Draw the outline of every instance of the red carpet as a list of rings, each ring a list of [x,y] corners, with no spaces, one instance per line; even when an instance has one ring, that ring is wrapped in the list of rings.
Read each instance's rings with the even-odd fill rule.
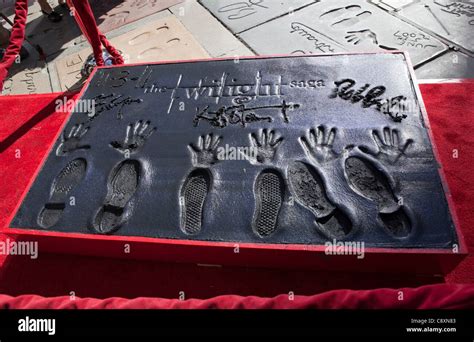
[[[474,284],[474,258],[470,255],[452,272],[444,278],[396,274],[368,273],[286,271],[225,267],[200,267],[192,265],[123,260],[67,255],[43,255],[39,246],[40,258],[33,260],[26,256],[5,257],[0,255],[0,293],[12,296],[28,294],[57,298],[26,297],[12,298],[0,295],[0,307],[30,307],[34,303],[43,308],[62,307],[120,307],[124,308],[219,307],[302,307],[385,308],[391,307],[446,308],[474,307],[474,285],[460,286],[454,284]],[[436,142],[459,219],[469,250],[474,248],[473,186],[474,142],[474,99],[474,82],[460,84],[434,84],[421,86]],[[1,118],[0,125],[0,224],[7,225],[6,221],[66,116],[55,112],[55,99],[63,94],[0,97]],[[110,298],[104,301],[83,299],[71,302],[68,297],[72,293],[77,297],[109,298],[160,297],[155,299],[141,298],[131,301]],[[409,288],[438,283],[447,284],[403,290],[406,295],[404,301],[398,301],[398,291],[386,289]],[[208,301],[191,300],[183,302],[166,300],[161,298],[177,299],[181,294],[186,299],[204,299],[221,296]],[[238,296],[278,297],[270,299],[244,298]],[[362,290],[374,289],[374,291],[331,291],[339,289]],[[296,294],[294,300],[288,301],[289,292]],[[455,149],[459,158],[452,158]]]

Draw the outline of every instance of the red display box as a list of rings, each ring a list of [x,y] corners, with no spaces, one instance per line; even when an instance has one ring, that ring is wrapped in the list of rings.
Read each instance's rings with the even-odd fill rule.
[[[460,230],[453,204],[442,169],[439,170],[451,215],[455,226],[458,244],[451,249],[419,248],[380,248],[364,247],[362,258],[360,253],[338,255],[338,252],[328,253],[327,247],[323,245],[283,244],[217,242],[196,240],[180,240],[172,239],[72,233],[65,233],[32,229],[3,227],[0,232],[13,237],[18,241],[38,241],[40,252],[67,253],[133,259],[157,260],[171,262],[195,263],[202,265],[237,265],[241,266],[298,269],[313,269],[333,271],[347,270],[365,272],[393,272],[427,274],[447,274],[467,255],[467,248]],[[66,119],[36,171],[24,193],[8,221],[12,221],[24,200],[66,124]],[[435,157],[439,162],[438,155],[419,88],[416,85],[414,90],[419,101],[424,121],[432,143]],[[407,54],[404,54],[407,61],[412,79],[415,84],[414,73]],[[88,83],[98,69],[108,68],[102,67],[95,70],[89,78]],[[79,99],[87,87],[85,86],[80,94]],[[164,64],[177,62],[161,62],[156,64]],[[245,57],[253,59],[257,57]]]

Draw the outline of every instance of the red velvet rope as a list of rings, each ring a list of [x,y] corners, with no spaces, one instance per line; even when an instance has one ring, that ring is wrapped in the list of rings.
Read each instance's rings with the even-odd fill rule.
[[[11,32],[9,44],[6,50],[2,60],[0,63],[0,92],[3,88],[3,84],[8,74],[8,71],[16,59],[20,52],[21,48],[25,35],[25,30],[26,22],[28,11],[28,0],[17,0],[15,6],[15,15],[14,24]]]
[[[119,52],[112,46],[106,38],[99,30],[96,23],[92,10],[88,1],[80,0],[68,0],[68,4],[74,12],[74,16],[81,30],[90,43],[92,47],[97,66],[101,66],[105,64],[102,55],[102,47],[103,45],[112,57],[114,65],[122,64],[125,62]]]

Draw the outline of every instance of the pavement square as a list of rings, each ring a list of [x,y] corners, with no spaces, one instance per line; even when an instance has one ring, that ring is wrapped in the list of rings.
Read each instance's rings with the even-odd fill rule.
[[[422,66],[416,69],[417,78],[422,79],[449,79],[474,78],[474,58],[470,57],[465,54],[458,51],[449,51],[449,52]]]
[[[187,59],[206,58],[210,57],[206,50],[197,42],[193,36],[175,16],[170,16],[144,26],[120,36],[110,39],[115,47],[123,51],[125,59],[128,63],[154,62],[161,61],[183,59]]]
[[[89,47],[77,52],[76,52],[61,58],[59,58],[53,63],[55,67],[57,74],[57,79],[60,85],[60,89],[57,91],[72,91],[79,90],[85,80],[81,74],[81,70],[84,64],[88,57],[92,53],[92,49]]]
[[[240,38],[259,54],[263,55],[286,54],[310,54],[325,53],[342,52],[347,51],[344,47],[326,36],[321,34],[303,21],[298,19],[294,20],[295,16],[285,16],[240,34]]]
[[[97,21],[98,26],[102,33],[106,33],[123,26],[173,6],[182,2],[182,0],[106,0],[90,0],[90,3]]]
[[[248,56],[255,54],[218,21],[208,10],[195,0],[185,0],[184,2],[168,8],[183,24],[193,35],[196,39],[206,50],[211,56],[216,58],[221,57]]]
[[[138,63],[209,58],[210,56],[206,51],[176,17],[169,15],[169,16],[144,25],[139,28],[110,39],[111,43],[123,53],[126,63]],[[89,47],[60,59],[55,62],[59,81],[63,91],[70,90],[75,90],[79,88],[84,80],[81,75],[81,68],[87,58],[92,52],[91,48]]]
[[[73,16],[70,15],[69,11],[61,8],[55,9],[63,15],[62,21],[58,23],[53,23],[44,15],[40,12],[37,12],[28,17],[28,21],[26,27],[26,35],[25,37],[31,44],[40,46],[45,55],[48,56],[73,46],[85,40]]]
[[[52,91],[48,72],[44,62],[35,62],[35,63],[21,68],[17,73],[13,67],[10,76],[4,82],[4,86],[1,94],[4,95],[30,94],[51,93]]]
[[[30,94],[47,93],[53,92],[48,71],[45,61],[41,59],[37,51],[28,44],[24,44],[30,54],[29,57],[17,64],[13,64],[9,72],[9,76],[5,80],[3,89],[0,94],[4,95]]]
[[[204,6],[226,26],[234,33],[240,33],[246,30],[270,20],[285,14],[290,13],[304,6],[317,2],[318,0],[232,0],[198,0]]]
[[[391,15],[374,5],[365,2],[353,0],[323,0],[317,3],[297,11],[292,15],[287,15],[254,29],[247,31],[240,35],[242,39],[258,52],[272,53],[268,48],[271,43],[275,46],[275,53],[281,53],[283,49],[287,53],[291,53],[295,49],[293,40],[299,35],[312,40],[315,32],[319,34],[315,39],[319,40],[319,35],[338,43],[347,51],[362,52],[402,50],[409,52],[411,59],[416,66],[447,50],[447,46],[436,38]],[[259,48],[259,41],[266,41],[264,50]],[[301,50],[307,49],[307,43],[301,46]],[[278,39],[271,39],[271,37],[278,37]],[[280,45],[288,46],[286,49]]]
[[[450,41],[464,48],[474,54],[474,1],[431,0],[426,0],[422,3],[418,2],[403,8],[396,13],[400,16],[407,19],[425,29],[429,30]]]

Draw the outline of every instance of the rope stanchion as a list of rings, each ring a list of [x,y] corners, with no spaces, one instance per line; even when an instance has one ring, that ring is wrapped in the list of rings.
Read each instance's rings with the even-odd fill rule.
[[[112,57],[114,65],[124,64],[124,61],[118,50],[114,48],[103,34],[98,29],[90,4],[87,0],[67,0],[67,2],[73,12],[73,14],[81,30],[91,45],[93,50],[97,67],[104,65],[104,60],[102,54],[102,46],[106,49]],[[0,92],[3,88],[3,84],[8,74],[9,69],[15,61],[20,52],[25,36],[25,30],[28,11],[28,0],[17,0],[15,6],[15,17],[9,44],[0,63]]]
[[[28,11],[28,0],[17,0],[15,6],[15,17],[14,22],[11,33],[10,38],[9,44],[0,63],[0,92],[3,88],[4,81],[8,74],[9,69],[13,64],[19,55],[23,41],[25,37],[25,29]]]

